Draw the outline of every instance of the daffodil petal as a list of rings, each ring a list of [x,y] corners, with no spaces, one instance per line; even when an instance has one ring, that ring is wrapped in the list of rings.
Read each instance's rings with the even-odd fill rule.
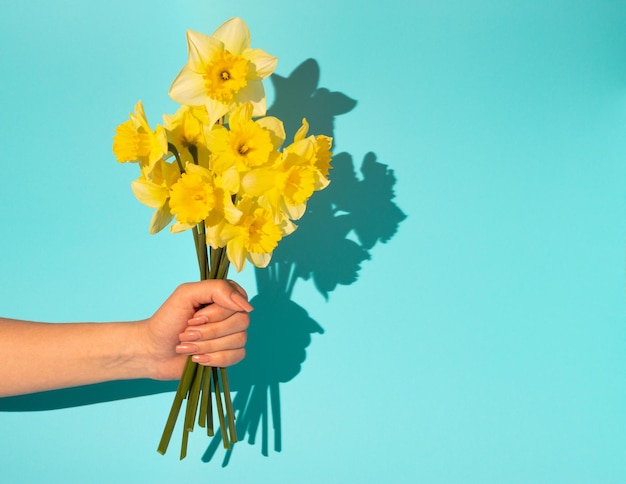
[[[242,52],[242,56],[250,61],[251,67],[247,77],[251,80],[260,80],[264,79],[273,73],[277,65],[278,60],[277,57],[271,55],[261,49],[247,49]]]
[[[229,123],[231,131],[238,129],[242,125],[250,120],[252,116],[253,107],[251,103],[246,103],[242,104],[233,110],[230,114]]]
[[[244,232],[243,228],[235,225],[228,224],[224,224],[220,232],[221,239],[225,242],[229,242],[236,238],[241,239]]]
[[[206,240],[208,245],[215,249],[222,247],[226,247],[228,240],[224,235],[223,229],[229,225],[222,219],[220,222],[214,225],[206,225]]]
[[[180,170],[176,163],[163,162],[161,167],[163,179],[166,186],[170,187],[179,179],[181,175]]]
[[[204,126],[204,134],[205,140],[208,146],[211,146],[215,144],[228,137],[228,130],[224,126],[214,124],[210,126]]]
[[[282,197],[280,190],[275,189],[267,192],[263,195],[265,199],[270,207],[272,211],[278,213],[280,209],[281,195]]]
[[[168,146],[167,133],[162,125],[157,125],[155,132],[154,138],[152,140],[152,145],[148,160],[148,166],[153,167],[156,163],[158,161],[164,157],[162,156],[168,152]]]
[[[213,33],[213,37],[220,40],[228,51],[235,55],[239,55],[250,46],[250,32],[247,25],[241,18],[236,17],[227,21],[223,24]]]
[[[283,236],[287,236],[291,234],[297,229],[297,225],[295,224],[290,220],[285,218],[282,222],[281,225],[281,230],[283,234]]]
[[[245,264],[246,257],[246,253],[245,246],[243,241],[243,237],[236,237],[228,242],[227,247],[227,254],[228,258],[235,267],[237,272],[241,272]]]
[[[142,127],[146,128],[147,124],[146,118],[142,101],[140,100],[134,105],[134,112],[130,113],[129,117],[132,122],[134,127],[137,128]]]
[[[294,136],[294,142],[297,142],[303,140],[306,136],[308,132],[309,126],[308,122],[305,117],[304,119],[303,117],[301,126],[298,130]]]
[[[228,197],[224,204],[224,214],[225,218],[229,223],[233,224],[237,224],[240,220],[243,214],[232,202],[232,198]]]
[[[300,157],[310,160],[314,158],[316,145],[314,136],[310,136],[303,139],[295,142],[288,146],[284,151],[295,154]]]
[[[265,91],[261,81],[249,81],[247,85],[238,93],[238,99],[240,103],[249,102],[252,104],[253,108],[252,117],[258,117],[265,116],[266,112],[266,104]]]
[[[272,254],[270,253],[249,253],[247,258],[251,263],[260,268],[264,268],[268,265],[271,260]]]
[[[184,104],[194,106],[200,106],[205,102],[206,94],[204,83],[201,75],[192,71],[189,65],[185,65],[174,80],[169,91],[169,96],[175,101]]]
[[[170,227],[170,232],[173,233],[180,233],[184,231],[188,230],[194,227],[194,225],[192,224],[186,224],[177,222]]]
[[[325,189],[330,183],[330,180],[326,177],[322,175],[319,171],[316,171],[315,180],[315,190],[317,191]]]
[[[205,102],[206,107],[208,116],[209,127],[213,126],[217,121],[229,111],[229,106],[217,100],[211,99],[213,98],[204,97],[202,102]]]
[[[149,230],[150,234],[155,234],[159,232],[169,224],[173,218],[173,216],[170,211],[167,201],[164,205],[155,211],[152,217]]]
[[[169,191],[167,188],[153,183],[147,180],[141,179],[131,181],[131,189],[138,200],[145,205],[152,208],[159,208],[165,203],[168,197]]]
[[[279,149],[285,141],[286,135],[283,122],[279,119],[275,117],[271,116],[267,116],[260,119],[255,122],[259,125],[270,132],[272,143],[275,150]]]
[[[290,219],[295,220],[299,220],[304,214],[306,210],[306,203],[302,203],[302,204],[296,206],[286,205],[285,209]]]
[[[201,73],[204,69],[204,65],[209,62],[214,55],[222,51],[224,47],[222,42],[218,39],[208,35],[191,30],[187,30],[188,54],[188,65],[195,73]]]
[[[194,164],[195,163],[187,163],[185,167],[185,171],[188,173],[195,173],[208,178],[209,179],[213,178],[212,177],[212,173],[207,169],[202,166]]]
[[[241,186],[246,193],[252,196],[257,197],[271,191],[277,184],[278,174],[275,170],[264,168],[260,168],[251,170],[244,175],[241,181]]]

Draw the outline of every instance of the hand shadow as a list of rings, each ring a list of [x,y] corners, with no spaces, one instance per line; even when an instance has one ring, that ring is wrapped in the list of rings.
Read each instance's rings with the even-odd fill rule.
[[[253,341],[252,345],[246,345],[246,357],[242,362],[228,370],[232,390],[237,392],[233,400],[233,407],[237,416],[236,429],[240,440],[247,438],[248,444],[255,445],[259,428],[261,429],[261,453],[267,457],[269,450],[269,414],[270,410],[274,436],[273,449],[278,452],[282,449],[282,439],[279,384],[288,382],[298,375],[306,357],[305,349],[311,342],[311,333],[323,333],[323,329],[311,318],[303,308],[288,298],[284,293],[268,291],[260,293],[251,300],[254,307],[253,319],[248,332],[248,341]],[[203,457],[203,461],[210,461],[222,441],[221,436],[217,435],[212,440]],[[232,452],[228,450],[223,466],[227,465]]]
[[[322,326],[311,318],[306,310],[291,299],[297,279],[311,280],[326,300],[337,285],[350,285],[357,281],[362,262],[371,258],[369,251],[377,242],[389,242],[406,216],[393,202],[396,177],[384,164],[377,162],[375,153],[367,153],[360,168],[361,178],[357,177],[351,155],[342,152],[333,157],[330,186],[312,197],[296,231],[281,241],[267,269],[255,269],[257,295],[251,301],[256,310],[252,311],[245,360],[229,370],[231,389],[237,392],[233,401],[238,439],[256,445],[259,429],[262,456],[269,456],[270,418],[272,423],[274,451],[282,451],[280,384],[286,384],[298,375],[306,358],[306,348],[312,343],[312,333],[324,334]],[[343,94],[318,87],[319,67],[316,61],[309,59],[296,68],[287,79],[274,74],[271,78],[275,87],[275,101],[268,113],[284,121],[289,140],[300,125],[302,117],[306,117],[310,125],[310,133],[333,136],[334,117],[354,109],[356,102]],[[201,459],[210,462],[220,446],[222,436],[216,434]],[[225,453],[222,466],[228,465],[235,447]]]

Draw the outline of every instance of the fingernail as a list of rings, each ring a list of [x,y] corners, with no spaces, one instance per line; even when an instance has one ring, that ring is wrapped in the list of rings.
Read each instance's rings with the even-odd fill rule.
[[[188,320],[188,324],[193,325],[197,325],[204,324],[208,323],[208,319],[206,316],[202,315],[202,316],[195,317]]]
[[[209,363],[211,359],[209,355],[203,354],[205,355],[194,355],[192,356],[192,360],[197,363],[201,363],[204,364]]]
[[[241,309],[247,312],[251,312],[253,310],[253,306],[239,293],[237,292],[233,292],[230,297]]]
[[[198,351],[198,347],[196,345],[192,344],[188,344],[184,343],[185,344],[180,344],[176,346],[176,351],[180,353],[192,353]]]
[[[186,331],[180,335],[180,340],[181,342],[194,341],[198,340],[201,338],[201,334],[197,331],[189,330],[190,331]]]

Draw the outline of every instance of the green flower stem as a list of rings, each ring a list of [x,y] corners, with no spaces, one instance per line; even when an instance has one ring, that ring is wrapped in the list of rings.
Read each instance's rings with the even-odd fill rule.
[[[207,415],[207,410],[209,406],[210,402],[209,398],[210,396],[210,392],[206,385],[210,385],[210,378],[211,372],[209,368],[205,368],[203,372],[202,384],[201,388],[200,409],[198,419],[198,425],[204,429],[206,425]]]
[[[189,432],[185,427],[183,430],[183,434],[181,446],[180,456],[180,460],[183,460],[186,456],[187,451],[188,439]]]
[[[185,429],[190,432],[193,431],[195,418],[198,406],[199,399],[204,370],[204,366],[196,364],[197,368],[194,378],[193,384],[190,388],[185,417]]]
[[[174,401],[169,414],[157,451],[164,456],[170,441],[183,401],[186,397],[193,379],[197,365],[188,356],[175,396]]]
[[[227,426],[225,425],[224,414],[224,410],[222,404],[221,394],[219,386],[218,369],[212,366],[213,381],[215,388],[215,397],[217,410],[218,414],[218,418],[220,423],[220,427],[222,435],[223,443],[225,449],[230,450],[230,445]]]
[[[229,267],[229,261],[227,257],[227,252],[225,248],[221,249],[219,266],[217,270],[216,279],[226,279]]]
[[[202,254],[203,248],[202,250],[199,232],[197,226],[194,226],[192,229],[193,236],[200,273],[201,281],[204,277],[203,272],[202,273],[204,267]]]
[[[210,279],[208,267],[208,259],[206,241],[206,231],[204,222],[202,222],[193,227],[193,234],[198,260],[200,272],[200,279],[203,280]]]
[[[211,249],[211,261],[209,275],[209,279],[218,279],[217,275],[221,260],[221,255],[224,249],[223,248]]]
[[[206,426],[208,436],[214,436],[213,411],[213,395],[215,396],[216,410],[225,449],[230,449],[237,439],[233,408],[228,381],[226,368],[205,367],[194,362],[188,357],[158,449],[159,453],[165,454],[181,409],[183,400],[187,398],[180,455],[181,460],[186,457],[189,434],[192,430],[198,413],[198,425],[202,427]],[[222,248],[208,250],[206,243],[206,228],[203,221],[193,228],[193,233],[201,280],[212,279],[226,279],[229,267],[229,262],[226,249]],[[174,151],[178,161],[178,154]]]
[[[227,417],[230,436],[230,442],[234,444],[238,441],[234,419],[234,412],[230,395],[230,391],[228,381],[227,370],[224,368],[220,368],[220,373],[221,377]]]
[[[206,383],[208,391],[208,403],[206,419],[207,421],[207,435],[211,437],[214,436],[213,414],[212,405],[212,384],[211,386],[212,378],[212,370],[209,367],[205,373],[206,377]]]
[[[175,145],[171,143],[168,143],[168,151],[174,155],[181,174],[185,172],[184,167],[180,158],[179,152],[178,151]]]

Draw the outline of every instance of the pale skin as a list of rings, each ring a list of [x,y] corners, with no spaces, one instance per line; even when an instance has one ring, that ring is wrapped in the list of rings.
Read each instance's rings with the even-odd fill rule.
[[[108,381],[146,378],[158,380],[172,380],[180,378],[187,356],[192,355],[193,360],[202,365],[221,367],[231,366],[242,360],[245,355],[246,332],[249,324],[249,312],[253,309],[244,290],[232,281],[210,280],[180,285],[151,317],[139,321],[100,323],[43,323],[0,318],[0,397],[71,387]]]

